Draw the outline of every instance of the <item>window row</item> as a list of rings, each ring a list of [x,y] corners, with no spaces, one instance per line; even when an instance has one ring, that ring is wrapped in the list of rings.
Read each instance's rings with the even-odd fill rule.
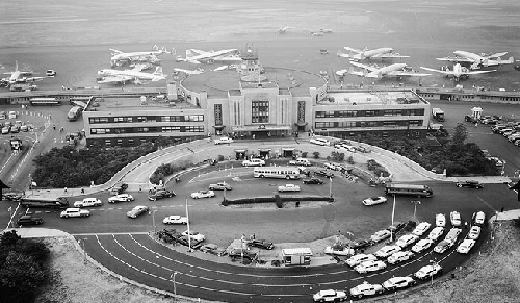
[[[419,108],[417,109],[398,109],[364,110],[347,110],[315,111],[315,118],[342,118],[365,117],[372,117],[395,116],[424,116],[424,108]]]
[[[204,132],[204,126],[168,126],[164,127],[138,127],[116,128],[94,128],[90,129],[90,134],[110,134],[133,133],[146,133],[169,132]]]
[[[204,115],[187,115],[185,116],[148,116],[126,117],[103,117],[89,118],[89,124],[108,123],[123,123],[146,122],[204,122]]]
[[[341,122],[315,122],[315,129],[332,128],[344,128],[367,127],[397,127],[418,126],[422,126],[422,120],[412,120],[410,121],[407,120],[403,121],[370,121],[348,122],[343,121]]]

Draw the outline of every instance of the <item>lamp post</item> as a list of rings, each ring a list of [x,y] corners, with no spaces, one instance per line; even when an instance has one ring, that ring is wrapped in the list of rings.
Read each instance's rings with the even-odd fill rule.
[[[411,203],[414,204],[414,212],[413,217],[415,222],[416,220],[416,211],[417,205],[419,205],[422,203],[418,200],[412,200]]]
[[[329,177],[330,182],[329,187],[329,193],[331,198],[333,197],[332,190],[332,185],[333,181],[332,177]]]
[[[393,228],[394,222],[395,206],[395,195],[393,195],[393,202],[391,218],[391,225]],[[390,240],[390,242],[393,242],[393,235],[394,231],[391,231]]]
[[[437,264],[438,266],[438,262],[436,258],[435,258],[432,260],[429,261],[433,263],[431,264],[434,266],[434,270]],[[433,285],[434,275],[432,271],[431,280],[431,284],[433,288]]]
[[[158,210],[152,210],[152,216],[153,228],[155,234],[156,231],[155,216],[155,212]]]
[[[174,287],[174,302],[178,301],[177,300],[176,283],[176,276],[178,273],[176,270],[171,276],[170,278],[172,279]]]
[[[189,227],[189,219],[188,208],[187,199],[185,199],[185,209],[187,221],[187,229],[188,237],[187,235],[188,241],[188,251],[191,252],[192,252],[191,243],[191,235]]]

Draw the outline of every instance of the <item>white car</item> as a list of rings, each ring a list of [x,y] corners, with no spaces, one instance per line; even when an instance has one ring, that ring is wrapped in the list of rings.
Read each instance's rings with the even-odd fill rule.
[[[441,272],[442,272],[442,267],[438,264],[430,264],[423,267],[413,275],[420,280],[425,279],[432,277]]]
[[[385,269],[387,266],[385,262],[380,260],[373,260],[369,261],[366,261],[361,263],[355,267],[356,271],[361,274],[369,272],[379,271]]]
[[[351,268],[363,262],[373,260],[377,260],[377,259],[374,255],[370,254],[360,254],[353,256],[346,260],[347,266],[348,264]]]
[[[345,292],[337,291],[333,289],[328,289],[326,290],[321,290],[313,296],[313,300],[316,302],[332,302],[345,301],[349,298],[347,298],[347,294]]]
[[[265,161],[261,159],[254,158],[252,159],[247,159],[242,161],[242,166],[248,167],[252,167],[256,166],[260,167],[265,166]]]
[[[278,192],[299,192],[301,191],[301,187],[297,185],[291,184],[285,184],[287,185],[278,186]]]
[[[134,197],[128,194],[121,194],[116,196],[110,197],[108,198],[108,202],[110,203],[123,202],[127,202],[134,201]]]
[[[418,240],[419,237],[415,235],[411,234],[407,234],[402,236],[397,240],[396,245],[402,248],[405,248],[410,245],[414,243]]]
[[[98,199],[94,198],[85,198],[81,201],[75,201],[74,203],[74,207],[78,208],[82,207],[86,207],[99,206],[103,205],[102,201]]]
[[[81,217],[89,217],[90,214],[88,210],[83,210],[79,208],[67,208],[67,209],[61,212],[60,214],[60,218],[64,218]]]
[[[288,162],[290,166],[291,165],[303,166],[305,167],[310,166],[313,164],[306,158],[296,158],[295,160],[291,160]]]
[[[479,237],[481,230],[479,226],[472,226],[468,234],[467,233],[467,238],[470,239],[476,240]]]
[[[418,236],[420,236],[424,234],[431,226],[431,224],[427,222],[421,222],[421,223],[417,225],[415,229],[414,229],[412,233]]]
[[[374,233],[374,234],[370,236],[371,241],[375,242],[376,243],[380,242],[385,239],[389,237],[390,237],[391,233],[389,230],[385,229],[384,229]]]
[[[207,190],[209,191],[200,191],[195,193],[191,193],[191,195],[190,195],[192,199],[211,198],[216,196],[215,195],[213,191]]]
[[[393,254],[387,258],[387,262],[391,264],[394,264],[409,260],[411,258],[415,255],[413,252],[409,251],[400,251]]]
[[[453,242],[449,240],[443,240],[434,248],[434,252],[441,254],[445,252],[448,249],[454,245],[454,242]]]
[[[448,232],[446,236],[445,235],[445,240],[450,240],[452,242],[456,242],[458,238],[458,237],[462,230],[458,228],[451,228]]]
[[[452,226],[457,227],[461,226],[462,222],[460,213],[457,211],[451,211],[450,214],[450,222]]]
[[[486,217],[485,212],[481,211],[480,211],[473,214],[473,220],[475,225],[477,225],[481,226],[485,224],[485,219]]]
[[[187,217],[175,216],[170,216],[163,219],[163,221],[164,224],[186,224],[188,223],[188,219]]]
[[[411,250],[416,253],[419,253],[429,248],[433,245],[433,241],[431,239],[425,238],[426,239],[422,239],[413,246]]]
[[[471,239],[466,239],[458,246],[457,251],[458,252],[462,254],[467,254],[471,250],[475,243],[475,240]]]
[[[233,139],[229,137],[221,137],[218,139],[214,140],[214,144],[216,145],[223,144],[229,144],[233,143]]]
[[[321,146],[330,146],[331,143],[327,140],[323,138],[315,138],[310,140],[310,143],[313,144]]]
[[[137,205],[131,210],[127,212],[127,217],[134,219],[135,219],[142,214],[149,212],[149,207],[147,206],[141,205]]]
[[[401,247],[400,247],[396,245],[391,245],[393,246],[385,246],[374,253],[375,256],[381,258],[386,258],[391,255],[401,250]]]
[[[439,227],[445,227],[446,223],[445,215],[443,213],[440,213],[436,214],[436,226]]]
[[[383,294],[385,290],[381,284],[371,284],[365,281],[365,282],[355,287],[350,289],[350,295],[353,297],[357,298],[361,298],[364,296],[371,296],[376,295]]]
[[[189,234],[191,239],[193,239],[197,241],[202,242],[205,240],[205,235],[202,234],[196,231],[190,231]],[[188,236],[188,232],[187,230],[183,232],[182,231],[182,235]],[[186,221],[187,223],[187,220]]]
[[[384,196],[380,196],[378,197],[373,197],[365,199],[362,203],[366,206],[374,205],[383,203],[387,202],[387,198],[383,197]]]
[[[324,253],[327,254],[333,255],[350,256],[355,254],[355,249],[350,248],[350,249],[347,247],[340,247],[336,248],[336,247],[329,246],[325,248]]]
[[[356,150],[354,146],[352,146],[345,144],[336,144],[334,147],[337,149],[346,151],[351,152],[356,152]]]
[[[417,282],[411,277],[406,276],[404,277],[393,277],[389,279],[383,283],[383,287],[388,290],[394,290],[398,288],[404,288],[415,285]]]
[[[438,239],[444,232],[444,227],[435,227],[429,234],[427,237],[433,241],[439,240]]]
[[[340,170],[340,167],[333,164],[334,163],[325,162],[323,166],[324,168],[336,171]]]

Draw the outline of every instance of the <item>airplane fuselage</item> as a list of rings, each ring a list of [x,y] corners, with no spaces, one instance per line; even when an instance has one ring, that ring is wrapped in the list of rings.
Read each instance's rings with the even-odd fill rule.
[[[149,80],[156,81],[165,78],[158,75],[154,74],[140,72],[136,71],[128,70],[121,71],[121,70],[104,69],[100,71],[99,70],[98,75],[102,77],[113,76],[127,76],[132,77],[143,80]]]

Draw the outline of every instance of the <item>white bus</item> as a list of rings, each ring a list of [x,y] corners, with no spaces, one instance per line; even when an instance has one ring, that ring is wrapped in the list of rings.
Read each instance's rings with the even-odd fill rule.
[[[433,196],[433,190],[429,186],[425,185],[403,184],[397,184],[394,183],[386,185],[385,194],[388,195],[405,195],[417,197],[429,197]]]
[[[299,168],[295,167],[258,167],[254,169],[254,178],[270,178],[301,179],[301,172]]]
[[[52,105],[50,106],[57,105],[61,105],[61,101],[56,99],[57,98],[36,97],[38,98],[30,98],[29,103],[30,101],[30,105],[36,106],[34,105]]]

